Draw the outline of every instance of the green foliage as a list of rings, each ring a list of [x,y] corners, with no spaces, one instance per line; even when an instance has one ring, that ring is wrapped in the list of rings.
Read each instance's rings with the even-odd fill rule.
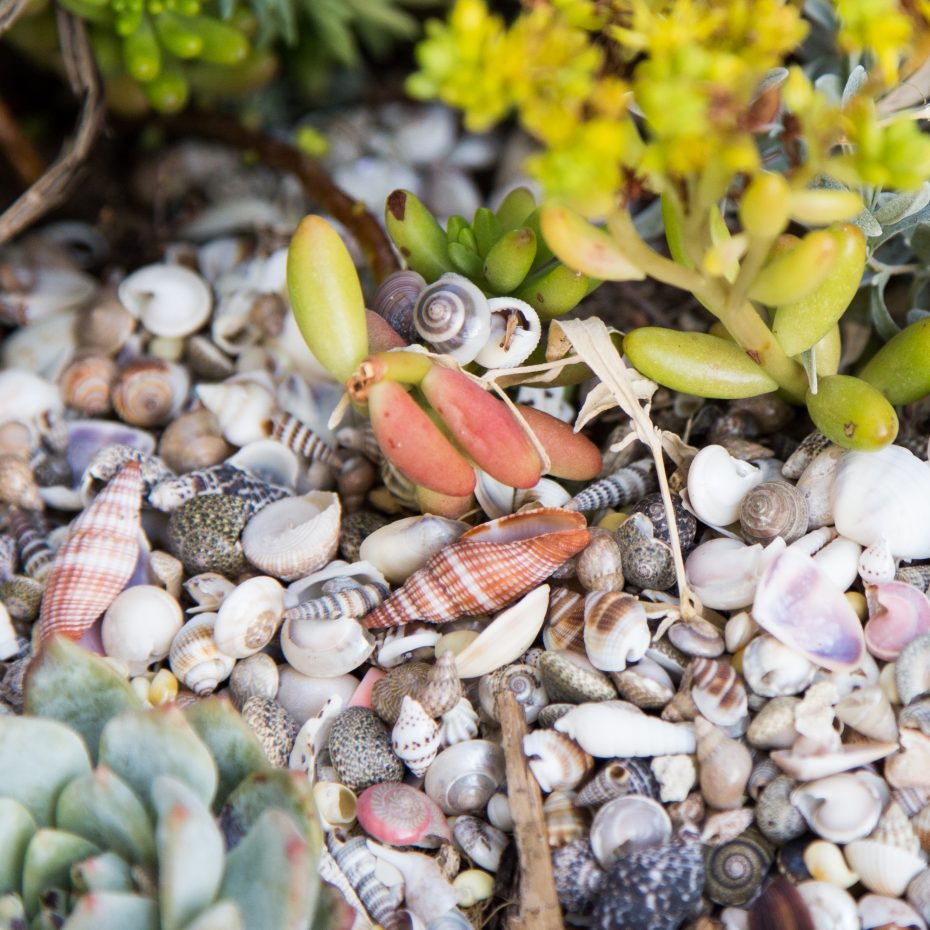
[[[251,731],[225,702],[213,697],[182,711],[170,705],[152,710],[128,709],[117,672],[70,641],[55,639],[35,659],[26,686],[27,717],[0,716],[0,914],[0,926],[63,926],[69,930],[308,930],[315,919],[319,883],[315,864],[321,836],[307,782],[270,769]],[[92,701],[93,714],[84,706],[99,687],[107,697]],[[209,726],[211,739],[204,741],[196,734]],[[279,776],[286,778],[286,790],[267,787],[280,784]]]

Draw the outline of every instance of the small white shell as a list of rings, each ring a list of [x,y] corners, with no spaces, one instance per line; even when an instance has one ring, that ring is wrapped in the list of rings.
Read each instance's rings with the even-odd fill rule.
[[[266,437],[266,423],[272,417],[275,407],[274,394],[266,385],[252,378],[244,379],[235,375],[239,380],[230,379],[224,382],[215,384],[198,384],[194,390],[201,401],[217,418],[221,432],[228,442],[239,447]]]
[[[541,335],[541,324],[537,312],[524,301],[511,297],[496,297],[488,300],[490,314],[490,334],[486,342],[474,359],[480,365],[488,369],[511,368],[522,364],[538,345]]]
[[[867,772],[838,774],[802,785],[791,792],[790,801],[801,813],[812,830],[823,838],[836,843],[845,843],[867,836],[878,822],[884,803],[887,791],[874,776],[870,777]]]
[[[896,573],[896,562],[892,554],[886,538],[882,535],[874,542],[862,551],[858,561],[858,573],[864,584],[876,584],[893,581]]]
[[[419,702],[409,695],[405,695],[402,700],[400,712],[391,734],[392,747],[395,755],[402,760],[414,775],[421,776],[426,773],[439,751],[441,743],[439,725],[423,708]]]
[[[816,666],[799,653],[767,634],[763,634],[753,639],[743,653],[742,671],[748,685],[756,694],[767,697],[798,694],[812,682],[817,670]]]
[[[300,725],[318,714],[331,697],[343,703],[348,703],[359,684],[359,679],[353,675],[347,674],[334,677],[310,676],[305,675],[286,663],[279,668],[280,682],[276,699]]]
[[[463,696],[452,709],[442,715],[440,733],[443,744],[449,746],[474,739],[479,734],[479,717],[468,698]]]
[[[204,613],[186,623],[179,631],[172,642],[169,654],[170,667],[175,676],[189,688],[200,696],[212,693],[220,683],[229,676],[236,660],[222,653],[213,639],[213,630],[217,615],[213,613]]]
[[[462,522],[428,514],[396,520],[374,531],[364,539],[359,549],[359,558],[368,561],[378,569],[391,584],[402,584],[415,571],[424,566],[429,559],[445,546],[454,541],[468,529],[468,525]]]
[[[689,584],[706,607],[719,610],[730,610],[745,607],[752,603],[758,582],[765,565],[765,551],[761,544],[747,545],[739,540],[723,537],[701,543],[689,555],[685,564],[686,574]],[[770,546],[784,545],[783,541],[777,540]]]
[[[249,520],[242,532],[241,539],[244,552],[249,561],[268,574],[287,581],[292,581],[319,570],[332,559],[337,551],[341,518],[341,506],[336,493],[324,491],[312,491],[302,497],[286,498],[269,504]]]
[[[320,781],[313,786],[314,800],[323,825],[325,829],[336,827],[346,828],[354,824],[356,817],[357,796],[352,790],[338,782]]]
[[[456,818],[452,828],[452,833],[455,841],[472,861],[482,868],[494,872],[498,870],[503,852],[509,842],[507,835],[501,830],[471,815],[463,815]]]
[[[721,527],[735,522],[739,516],[739,506],[747,493],[764,479],[763,471],[752,464],[733,458],[724,447],[717,445],[707,445],[696,454],[689,467],[687,483],[688,501],[692,510],[699,519],[712,526]]]
[[[201,276],[183,266],[174,264],[153,264],[138,269],[124,279],[118,289],[119,300],[153,335],[165,337],[186,336],[199,330],[209,319],[212,307],[212,292]]]
[[[856,689],[837,703],[835,707],[836,716],[842,722],[854,728],[868,738],[883,741],[895,741],[898,737],[898,729],[893,708],[880,687],[874,685]]]
[[[668,841],[672,831],[671,820],[662,805],[649,797],[632,794],[609,801],[597,810],[590,831],[590,841],[595,857],[602,868],[608,869],[619,857],[650,847],[659,846]]]
[[[127,589],[117,596],[105,613],[101,627],[101,637],[105,654],[126,662],[131,676],[142,675],[150,664],[164,659],[168,655],[173,639],[184,623],[184,617],[178,601],[164,589],[153,585],[138,585]]]
[[[592,757],[570,738],[550,729],[537,729],[523,737],[523,751],[528,760],[529,768],[540,787],[546,793],[556,790],[573,790],[591,769],[594,763]]]
[[[844,850],[849,867],[859,874],[862,884],[871,891],[894,898],[901,896],[913,878],[927,867],[921,856],[898,847],[868,839],[860,839],[847,843]]]
[[[585,751],[598,758],[623,758],[678,754],[695,752],[696,744],[693,727],[689,724],[674,724],[642,713],[621,702],[606,701],[597,703],[581,703],[555,722],[555,729],[573,738]]]
[[[812,555],[813,560],[822,574],[832,582],[839,590],[844,591],[848,590],[856,580],[862,548],[859,544],[844,537],[837,537]]]
[[[245,658],[261,650],[273,637],[282,619],[284,610],[284,591],[279,582],[273,578],[259,576],[247,580],[238,585],[222,602],[219,607],[214,632],[215,641],[222,652],[235,658]]]
[[[281,629],[280,644],[288,663],[307,677],[332,678],[343,675],[355,669],[366,660],[374,649],[375,642],[373,637],[355,618],[344,617],[332,620],[286,619]]]
[[[889,927],[914,928],[914,930],[926,930],[926,924],[923,917],[909,904],[899,899],[883,895],[869,894],[863,896],[858,903],[859,916],[862,930],[876,930]],[[912,889],[908,888],[908,898],[913,899]]]
[[[272,439],[262,439],[244,445],[233,455],[226,459],[226,463],[247,470],[267,482],[292,489],[296,488],[301,465],[295,453],[280,442]]]
[[[824,881],[805,881],[796,886],[798,891],[808,908],[815,930],[861,930],[855,900],[845,889]]]

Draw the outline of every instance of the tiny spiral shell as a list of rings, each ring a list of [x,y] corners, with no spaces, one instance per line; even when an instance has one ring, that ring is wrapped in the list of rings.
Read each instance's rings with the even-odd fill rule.
[[[44,505],[34,473],[28,462],[16,455],[0,455],[0,502],[17,506],[23,507],[29,510],[41,510]]]
[[[112,384],[111,398],[114,409],[122,421],[135,426],[148,427],[165,424],[182,402],[187,391],[186,374],[177,366],[157,358],[139,358],[124,366]]]
[[[705,892],[712,901],[725,906],[743,906],[755,896],[773,861],[772,846],[757,830],[749,829],[733,840],[714,847],[705,845]]]
[[[577,494],[565,505],[565,509],[580,511],[592,511],[610,507],[624,506],[637,502],[656,487],[656,479],[652,459],[641,459],[593,483]]]
[[[431,717],[438,718],[454,708],[463,695],[463,687],[456,670],[455,655],[451,650],[446,650],[431,667],[426,679],[417,694],[417,699]]]
[[[271,421],[271,438],[282,444],[291,451],[313,462],[318,461],[328,464],[339,465],[342,457],[333,447],[328,444],[305,423],[293,415],[286,413],[276,413]]]
[[[739,518],[742,536],[750,544],[758,543],[767,544],[777,537],[782,537],[789,544],[808,532],[809,514],[807,500],[795,486],[781,481],[770,481],[760,483],[750,490],[741,503],[739,510]]]
[[[413,321],[417,334],[438,352],[450,355],[463,364],[472,361],[487,341],[490,334],[490,311],[487,300],[479,288],[464,276],[448,272],[420,293],[415,305]]]
[[[54,552],[48,541],[48,528],[42,513],[37,511],[29,512],[13,505],[9,510],[10,525],[15,542],[20,565],[27,575],[40,583],[44,582],[50,572],[54,556]]]
[[[418,273],[410,269],[403,269],[390,274],[380,285],[372,301],[372,310],[379,315],[407,342],[415,341],[417,332],[414,323],[414,309],[420,294],[427,286],[424,278]]]
[[[100,416],[108,413],[111,407],[110,392],[117,373],[117,366],[109,356],[98,353],[87,353],[78,356],[65,368],[59,378],[59,383],[64,403],[69,407],[90,416]]]
[[[383,721],[392,726],[396,721],[400,711],[402,701],[405,696],[416,696],[429,675],[430,666],[422,662],[410,662],[390,669],[385,676],[377,681],[372,689],[372,707]]]
[[[284,616],[288,619],[332,620],[346,617],[359,618],[382,603],[390,592],[389,586],[381,581],[364,584],[358,584],[338,590],[304,602],[286,610]]]
[[[691,695],[700,713],[713,723],[725,727],[732,726],[748,714],[748,700],[745,687],[734,669],[728,663],[700,656],[691,663],[692,681]]]
[[[547,697],[537,670],[526,664],[516,664],[503,667],[483,676],[479,684],[479,694],[483,710],[494,720],[498,721],[496,696],[500,691],[508,690],[512,692],[521,706],[528,723],[534,723],[538,717],[541,707],[547,703]]]

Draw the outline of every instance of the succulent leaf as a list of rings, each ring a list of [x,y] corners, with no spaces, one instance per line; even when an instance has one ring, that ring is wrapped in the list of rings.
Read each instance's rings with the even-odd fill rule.
[[[487,256],[491,248],[503,233],[499,222],[495,214],[489,209],[485,207],[479,207],[476,211],[471,226],[474,235],[477,251],[482,256]]]
[[[809,413],[816,427],[833,441],[847,448],[862,451],[875,451],[893,442],[898,430],[898,420],[894,409],[882,393],[861,379],[844,375],[834,375],[820,379],[816,395],[808,392],[806,400]]]
[[[40,895],[49,888],[68,888],[70,883],[70,872],[72,865],[100,851],[96,846],[84,838],[68,832],[50,828],[40,828],[33,836],[26,850],[23,868],[22,889],[23,900],[27,914],[33,916],[38,912]]]
[[[159,930],[158,912],[156,904],[152,899],[138,895],[113,892],[95,892],[81,897],[68,919],[66,924],[67,930]]]
[[[536,202],[533,194],[527,187],[517,187],[510,191],[501,202],[495,213],[502,233],[515,229],[523,225],[526,220],[536,208]]]
[[[436,219],[419,199],[411,191],[395,190],[387,198],[385,212],[385,223],[389,234],[408,267],[420,273],[429,284],[439,278],[442,274],[452,270],[449,259],[447,237]]]
[[[536,252],[536,234],[528,227],[520,227],[506,233],[497,240],[487,253],[483,267],[483,273],[494,292],[506,294],[516,288],[524,279],[532,266]]]
[[[592,279],[580,272],[575,271],[560,262],[552,266],[543,268],[527,277],[520,286],[513,291],[512,296],[524,301],[534,308],[542,320],[550,320],[571,311],[592,289]]]
[[[0,798],[0,860],[0,895],[4,895],[20,890],[24,860],[27,847],[37,828],[35,821],[29,811],[21,804],[12,798]]]
[[[71,884],[78,892],[133,892],[135,888],[131,867],[125,859],[113,852],[105,852],[97,856],[90,857],[73,865],[71,871]]]
[[[838,255],[838,242],[828,231],[818,230],[806,235],[800,242],[782,250],[775,251],[753,282],[749,290],[749,297],[770,306],[801,300],[822,283],[831,272]]]
[[[899,405],[911,403],[930,393],[930,318],[924,318],[913,323],[894,336],[879,350],[859,373],[859,377],[880,391],[892,404]]]
[[[184,930],[242,930],[243,924],[240,910],[236,903],[224,900],[218,902],[205,910],[193,921],[184,928]]]
[[[516,405],[548,455],[550,462],[548,473],[569,480],[591,480],[599,475],[602,467],[602,456],[597,446],[581,433],[576,433],[570,425],[547,413],[532,407],[518,404]]]

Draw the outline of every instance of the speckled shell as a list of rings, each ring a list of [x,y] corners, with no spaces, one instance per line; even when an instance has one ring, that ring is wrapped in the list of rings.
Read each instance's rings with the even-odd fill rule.
[[[531,732],[523,737],[523,748],[530,770],[543,792],[574,789],[594,766],[593,758],[587,753],[573,740],[556,731],[539,729]]]
[[[200,696],[212,693],[220,683],[229,676],[236,661],[219,650],[213,638],[213,631],[217,614],[203,613],[186,623],[177,634],[172,642],[169,654],[169,661],[172,672],[189,689]]]
[[[568,913],[583,914],[591,909],[598,897],[604,882],[606,874],[597,863],[587,836],[582,836],[553,852],[552,860],[556,891],[561,903]]]
[[[372,706],[380,718],[392,727],[396,722],[404,695],[417,696],[429,675],[430,667],[426,662],[408,662],[388,670],[384,677],[378,680],[372,688]]]
[[[229,693],[234,705],[241,710],[246,701],[253,695],[271,699],[276,696],[279,685],[279,673],[275,662],[268,654],[260,652],[237,662],[229,678]]]
[[[215,572],[228,577],[235,577],[243,572],[247,565],[238,537],[248,517],[248,506],[238,498],[223,494],[206,494],[187,501],[173,511],[168,524],[168,535],[171,552],[181,560],[187,573],[193,575],[209,572]]]
[[[809,519],[808,507],[805,497],[792,485],[782,481],[765,481],[751,489],[741,502],[739,512],[740,530],[745,541],[750,544],[758,543],[767,544],[777,537],[781,537],[788,543],[795,541],[807,532]]]
[[[631,514],[642,513],[650,520],[656,538],[669,545],[671,541],[667,517],[661,493],[653,492],[642,497],[631,510]],[[672,502],[680,546],[685,553],[693,547],[697,530],[697,521],[694,515],[684,508],[679,495],[672,495]]]
[[[234,497],[243,505],[249,518],[270,503],[291,496],[291,490],[273,484],[230,462],[223,462],[215,466],[188,472],[176,478],[161,481],[149,492],[148,499],[154,508],[167,512],[174,511],[186,501],[198,496],[223,494]]]
[[[773,862],[773,851],[769,842],[756,830],[750,829],[734,839],[714,847],[705,846],[704,851],[706,876],[705,881],[705,894],[713,901],[724,906],[743,906],[755,897]]]
[[[589,535],[583,516],[552,508],[540,508],[510,515],[474,528],[431,558],[423,568],[415,572],[394,595],[365,617],[365,626],[380,627],[400,624],[414,618],[431,622],[440,622],[468,614],[480,615],[501,609],[533,589],[588,543]]]
[[[605,530],[591,530],[592,539],[576,558],[575,567],[577,579],[587,591],[622,591],[624,583],[620,548],[611,534]]]
[[[389,781],[401,781],[404,774],[404,764],[392,751],[390,735],[385,726],[373,711],[364,707],[354,706],[343,710],[334,722],[329,739],[329,749],[333,764],[341,782],[354,791],[359,792],[371,785]]]
[[[615,698],[617,693],[614,686],[608,677],[594,668],[584,655],[562,650],[547,650],[540,659],[539,670],[549,699],[553,703],[563,702],[577,704],[587,701],[600,701]]]
[[[660,590],[666,590],[675,583],[674,557],[668,544],[655,536],[652,522],[646,514],[637,512],[631,515],[615,533],[621,551],[626,581],[638,587]]]
[[[414,697],[403,696],[400,712],[391,732],[391,745],[396,756],[403,761],[413,774],[419,776],[424,775],[439,752],[440,744],[440,726]]]
[[[724,727],[731,727],[748,715],[748,703],[746,690],[739,676],[729,663],[702,657],[694,660],[690,667],[692,677],[691,695],[700,713],[712,723]]]
[[[630,794],[636,794],[658,799],[659,795],[659,786],[649,765],[641,760],[635,759],[609,761],[597,773],[579,792],[576,798],[576,804],[580,806],[598,806],[616,798]]]
[[[73,522],[67,539],[57,553],[48,578],[39,621],[39,636],[42,642],[59,633],[75,640],[82,635],[128,583],[138,559],[142,483],[139,465],[131,461],[117,474],[84,512]]]
[[[280,703],[274,700],[260,695],[253,695],[246,700],[241,711],[242,719],[254,732],[269,762],[274,766],[280,768],[286,767],[299,729],[297,722]]]

